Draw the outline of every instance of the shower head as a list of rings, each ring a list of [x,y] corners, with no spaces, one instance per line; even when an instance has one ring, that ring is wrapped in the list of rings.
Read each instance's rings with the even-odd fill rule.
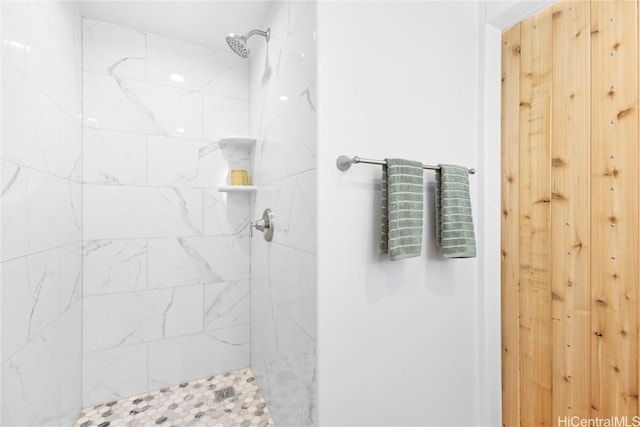
[[[247,41],[251,36],[256,35],[265,36],[267,43],[270,38],[270,29],[265,30],[267,31],[255,30],[251,31],[245,35],[239,35],[231,33],[226,36],[226,41],[230,48],[238,55],[244,58],[247,58],[250,52],[247,46]]]

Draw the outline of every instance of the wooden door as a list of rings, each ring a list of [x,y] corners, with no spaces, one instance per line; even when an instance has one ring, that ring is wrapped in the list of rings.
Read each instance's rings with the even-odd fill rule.
[[[507,426],[561,426],[572,417],[589,420],[617,417],[631,424],[638,412],[639,239],[638,62],[638,1],[562,1],[503,33],[502,60],[502,321],[503,424]]]

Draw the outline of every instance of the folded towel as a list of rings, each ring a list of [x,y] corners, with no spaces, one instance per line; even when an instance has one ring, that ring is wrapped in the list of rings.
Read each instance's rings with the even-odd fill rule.
[[[419,162],[400,159],[386,159],[386,166],[383,166],[382,199],[381,228],[381,238],[380,247],[383,252],[388,252],[392,260],[421,256],[422,242],[423,206],[423,165]]]
[[[435,208],[436,216],[436,241],[444,257],[449,258],[467,258],[476,256],[476,245],[471,206],[467,168],[453,165],[439,165],[439,169],[436,174]]]

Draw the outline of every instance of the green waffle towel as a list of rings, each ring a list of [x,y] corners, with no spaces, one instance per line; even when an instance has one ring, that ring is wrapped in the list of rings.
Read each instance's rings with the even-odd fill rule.
[[[436,217],[436,242],[445,258],[467,258],[476,256],[476,245],[469,189],[468,170],[463,167],[452,165],[439,165],[439,169],[436,173],[435,207]]]
[[[401,159],[385,159],[387,164],[383,167],[381,229],[381,235],[380,250],[389,253],[391,260],[396,260],[420,256],[422,245],[423,209],[423,163]]]

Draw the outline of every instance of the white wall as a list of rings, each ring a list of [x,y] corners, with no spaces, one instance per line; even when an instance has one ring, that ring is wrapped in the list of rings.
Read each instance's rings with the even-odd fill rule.
[[[360,164],[343,173],[335,168],[335,158],[342,154],[374,158],[405,157],[431,164],[448,163],[477,167],[478,142],[479,2],[388,2],[320,2],[318,8],[318,98],[319,109],[318,174],[318,292],[319,302],[318,349],[319,425],[421,425],[475,425],[479,423],[479,398],[478,263],[477,259],[445,260],[436,251],[433,235],[433,172],[426,172],[427,206],[423,256],[393,263],[378,253],[380,193],[380,167]],[[478,175],[469,178],[477,208]],[[476,210],[476,224],[482,224],[482,213]]]
[[[43,426],[71,425],[78,414],[81,402],[81,308],[82,225],[81,158],[82,154],[81,103],[82,86],[81,65],[80,15],[75,2],[14,1],[1,3],[2,27],[1,39],[2,59],[2,180],[1,185],[2,267],[2,371],[2,426],[38,425]]]
[[[219,147],[218,138],[233,134],[246,134],[249,129],[249,107],[248,62],[227,50],[215,50],[90,19],[83,24],[84,131],[83,372],[83,405],[91,405],[170,385],[249,366],[249,276],[250,252],[247,228],[250,205],[248,195],[219,193],[216,188],[226,183],[229,168],[249,168],[249,151]]]

